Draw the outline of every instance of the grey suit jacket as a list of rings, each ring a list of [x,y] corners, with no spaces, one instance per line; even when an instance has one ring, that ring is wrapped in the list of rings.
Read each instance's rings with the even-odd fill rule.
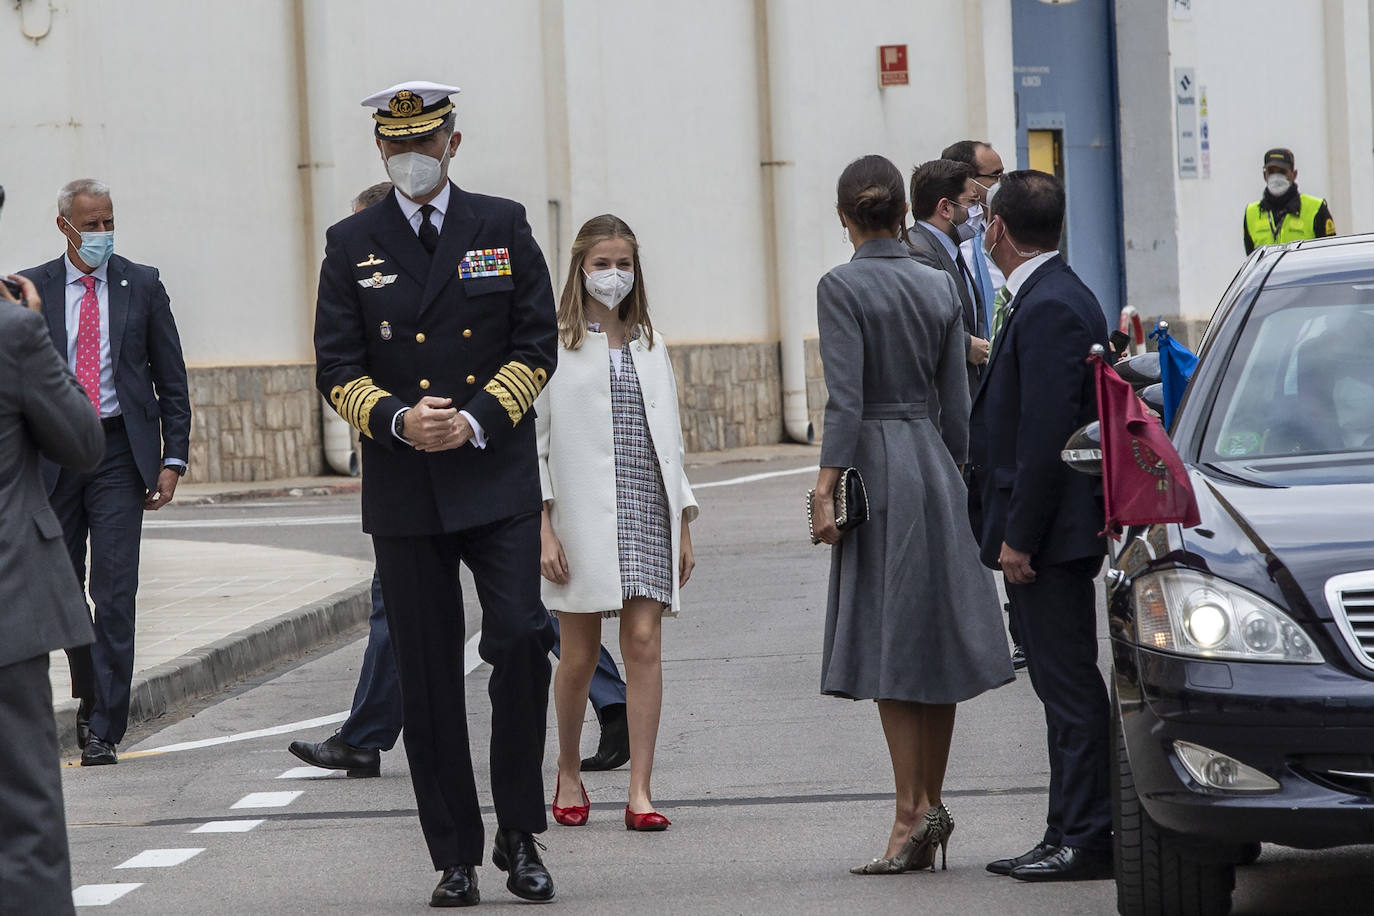
[[[0,302],[0,634],[0,667],[35,658],[53,650],[88,644],[93,640],[89,612],[65,546],[61,525],[48,503],[40,469],[40,450],[52,461],[81,471],[92,470],[101,460],[105,441],[100,422],[87,396],[52,345],[42,316],[8,302]]]
[[[939,240],[923,225],[916,223],[907,232],[912,257],[928,266],[945,271],[953,278],[960,302],[964,329],[969,337],[976,336],[986,337],[979,325],[979,317],[983,312],[982,305],[969,290],[969,285],[957,264]],[[981,368],[967,363],[966,369],[971,397],[977,391],[981,377]],[[968,350],[966,339],[966,355]]]
[[[109,339],[115,389],[134,459],[146,487],[153,490],[164,458],[188,459],[191,416],[187,377],[179,337],[165,289],[156,269],[114,254],[108,264]],[[35,283],[43,300],[52,344],[66,361],[68,341],[65,301],[66,260],[60,258],[21,272]],[[57,480],[57,468],[49,463],[43,470],[50,491]]]

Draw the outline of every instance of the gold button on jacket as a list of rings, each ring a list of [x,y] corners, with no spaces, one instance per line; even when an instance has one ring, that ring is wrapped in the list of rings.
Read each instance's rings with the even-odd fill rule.
[[[422,344],[425,342],[426,338],[425,334],[423,332],[417,333],[415,339],[417,343]]]
[[[428,379],[421,379],[419,382],[419,386],[422,390],[426,390],[430,387],[430,383]]]
[[[468,375],[466,378],[466,383],[470,385],[475,384],[476,380],[476,377],[472,375]]]
[[[465,338],[469,338],[473,335],[471,329],[464,329],[461,335]]]

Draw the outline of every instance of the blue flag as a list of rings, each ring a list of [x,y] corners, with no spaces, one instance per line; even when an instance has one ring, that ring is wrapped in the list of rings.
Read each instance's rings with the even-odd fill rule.
[[[1168,429],[1186,390],[1188,382],[1197,366],[1198,358],[1188,349],[1173,339],[1165,327],[1157,327],[1150,335],[1158,344],[1163,392],[1163,426]]]

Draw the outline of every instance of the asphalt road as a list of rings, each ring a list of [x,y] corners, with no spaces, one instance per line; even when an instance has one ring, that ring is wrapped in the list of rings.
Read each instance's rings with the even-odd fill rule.
[[[1026,678],[960,707],[945,799],[956,819],[948,870],[887,877],[851,877],[847,867],[881,853],[891,821],[891,777],[875,707],[817,694],[828,553],[804,537],[803,494],[813,478],[805,473],[706,487],[748,475],[800,469],[814,462],[814,450],[761,463],[716,465],[692,471],[703,513],[693,531],[698,563],[680,619],[664,621],[665,699],[654,781],[656,801],[675,824],[666,834],[628,834],[621,822],[628,771],[586,776],[593,809],[589,827],[552,826],[543,838],[558,891],[557,910],[570,913],[743,913],[1104,914],[1116,911],[1111,882],[1031,886],[984,873],[985,861],[1033,846],[1042,829],[1047,773],[1041,712]],[[381,779],[285,778],[299,764],[284,748],[293,737],[324,738],[335,726],[297,727],[257,738],[244,735],[346,710],[364,647],[359,639],[247,684],[172,722],[156,722],[130,735],[119,767],[64,770],[75,886],[138,885],[93,913],[394,913],[419,911],[435,882],[419,829],[401,746],[383,756]],[[370,545],[356,526],[357,496],[184,508],[160,513],[145,536],[277,545],[357,557],[370,557]],[[1310,853],[1267,847],[1258,865],[1239,870],[1235,912],[1249,914],[1374,912],[1374,873],[1367,848]],[[475,760],[484,761],[490,726],[483,665],[468,675],[468,714]],[[479,870],[484,906],[512,905],[502,875],[488,864]],[[284,793],[277,807],[241,807],[257,793]],[[128,753],[230,737],[241,739],[139,756]],[[544,772],[552,785],[555,734],[550,729]],[[232,820],[240,832],[203,832],[204,824]],[[594,719],[583,746],[594,744]]]

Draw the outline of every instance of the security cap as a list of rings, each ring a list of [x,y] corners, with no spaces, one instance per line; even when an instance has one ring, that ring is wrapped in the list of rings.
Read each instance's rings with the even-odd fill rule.
[[[1294,156],[1291,150],[1284,148],[1274,148],[1269,150],[1264,154],[1263,167],[1267,169],[1270,165],[1278,165],[1290,170],[1295,169]]]
[[[432,134],[442,126],[445,116],[455,108],[450,96],[459,92],[460,88],[423,81],[408,81],[379,92],[363,100],[360,105],[374,109],[373,116],[376,122],[375,135],[383,139],[414,139]]]

